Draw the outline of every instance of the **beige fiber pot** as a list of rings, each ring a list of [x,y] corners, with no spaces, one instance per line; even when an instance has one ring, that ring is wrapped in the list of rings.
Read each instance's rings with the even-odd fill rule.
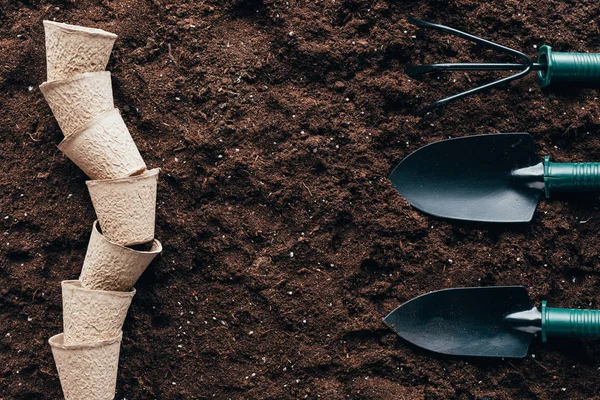
[[[80,74],[68,79],[42,83],[40,88],[54,115],[62,131],[64,136],[69,136],[86,123],[101,114],[112,110],[114,106],[110,71],[100,71]]]
[[[126,246],[147,243],[154,239],[157,181],[160,169],[156,168],[139,175],[120,179],[86,181],[92,202],[104,237],[111,242]]]
[[[111,179],[122,178],[141,173],[145,170],[146,166],[118,110],[114,109],[100,115],[87,123],[74,133],[63,140],[59,145],[59,149],[92,179]]]
[[[122,331],[115,337],[107,340],[90,342],[76,345],[65,345],[63,333],[51,337],[49,340],[60,380],[65,400],[113,400],[115,395],[120,347],[122,339]]]
[[[94,221],[93,227],[88,246],[80,278],[82,286],[89,289],[123,291],[130,290],[141,275],[154,258],[162,251],[162,244],[154,238],[150,251],[139,251],[119,245],[108,240],[98,231],[98,221]]]
[[[101,71],[105,70],[117,35],[103,30],[72,25],[50,21],[43,21],[45,32],[47,72],[47,80],[51,81],[69,78],[81,73]]]
[[[135,289],[126,292],[97,290],[83,288],[79,280],[68,280],[61,283],[62,291],[64,338],[64,342],[69,345],[109,339],[118,335],[121,330],[133,297],[135,293]]]

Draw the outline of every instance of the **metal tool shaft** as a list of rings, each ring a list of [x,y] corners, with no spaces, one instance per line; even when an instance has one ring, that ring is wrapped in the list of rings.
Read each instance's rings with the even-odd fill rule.
[[[500,71],[523,70],[527,68],[527,64],[517,63],[438,63],[436,64],[427,64],[411,66],[407,66],[405,69],[405,73],[411,77],[415,77],[427,73],[442,71],[489,71],[491,70]],[[531,69],[537,71],[546,69],[545,65],[538,63],[533,63]]]

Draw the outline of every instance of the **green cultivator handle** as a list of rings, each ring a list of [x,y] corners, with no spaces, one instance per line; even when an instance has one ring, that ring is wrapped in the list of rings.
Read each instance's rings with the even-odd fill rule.
[[[543,301],[541,309],[542,331],[542,341],[546,343],[547,337],[600,337],[600,310],[551,308],[546,306],[546,301]]]
[[[561,82],[564,83],[570,82],[577,83],[600,83],[600,54],[586,53],[553,52],[551,47],[547,45],[543,45],[540,49],[538,57],[538,63],[547,68],[538,70],[538,80],[541,87],[546,87],[553,83]]]
[[[544,160],[544,184],[546,197],[549,198],[551,192],[588,191],[595,191],[600,190],[600,163],[596,162],[574,163],[552,163],[547,155]]]

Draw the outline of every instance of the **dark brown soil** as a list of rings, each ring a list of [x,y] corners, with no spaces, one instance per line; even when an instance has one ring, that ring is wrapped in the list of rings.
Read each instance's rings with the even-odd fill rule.
[[[454,26],[535,55],[544,42],[562,51],[600,51],[598,1],[387,1],[383,0],[31,1],[0,0],[0,222],[2,230],[0,265],[0,399],[57,399],[62,394],[47,339],[62,330],[60,281],[78,277],[94,216],[83,173],[56,149],[62,135],[37,86],[45,80],[44,19],[102,28],[119,34],[111,60],[115,98],[149,167],[161,167],[156,235],[164,245],[164,254],[142,275],[124,330],[117,399],[284,399],[307,398],[336,399],[581,399],[600,398],[600,347],[598,341],[565,340],[535,341],[526,360],[468,360],[438,356],[410,347],[384,326],[381,318],[404,301],[431,290],[459,286],[524,284],[537,304],[546,298],[552,306],[600,307],[599,263],[600,199],[595,195],[566,197],[542,202],[532,223],[514,227],[447,223],[416,212],[395,191],[386,177],[399,160],[422,145],[451,136],[497,132],[526,131],[533,134],[541,152],[559,161],[600,160],[598,89],[541,91],[532,75],[498,91],[467,99],[422,119],[410,116],[414,109],[492,78],[483,74],[442,74],[412,81],[403,72],[403,65],[414,62],[505,59],[459,40],[409,25],[409,15]]]

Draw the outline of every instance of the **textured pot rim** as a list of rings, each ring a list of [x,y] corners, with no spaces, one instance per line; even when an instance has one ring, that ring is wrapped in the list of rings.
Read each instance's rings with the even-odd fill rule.
[[[64,344],[64,333],[60,333],[51,337],[48,341],[52,348],[58,348],[64,350],[74,350],[89,349],[101,347],[113,344],[122,340],[123,332],[121,331],[118,336],[111,338],[103,340],[81,343],[69,345]]]
[[[105,75],[109,75],[110,80],[111,71],[95,71],[93,72],[84,72],[73,76],[68,78],[49,81],[44,82],[39,86],[42,91],[45,89],[71,83],[71,82],[84,79],[90,76],[105,74]]]
[[[95,180],[90,180],[86,181],[86,185],[89,187],[103,184],[107,184],[120,183],[128,181],[134,181],[151,178],[158,175],[161,169],[159,168],[154,168],[149,170],[147,169],[138,175],[134,175],[122,178],[111,179]]]
[[[152,246],[151,250],[146,251],[136,250],[113,242],[109,240],[99,231],[98,226],[98,220],[95,220],[93,226],[93,230],[105,241],[111,245],[132,253],[139,254],[155,254],[157,255],[161,253],[163,249],[161,242],[157,238],[153,239]]]
[[[115,39],[119,36],[115,34],[98,28],[85,27],[77,25],[73,25],[49,20],[44,20],[43,22],[44,26],[55,26],[65,31],[83,33],[93,36],[102,36]]]
[[[87,78],[87,77],[97,75],[102,75],[102,74],[111,76],[110,71],[95,71],[91,72],[83,72],[69,78],[62,79],[58,79],[54,81],[47,81],[41,84],[40,87],[41,90],[56,86],[65,85],[72,82]]]
[[[58,148],[62,150],[62,148],[68,144],[68,142],[73,140],[83,132],[91,125],[107,117],[113,113],[120,113],[117,108],[113,108],[113,109],[100,114],[94,118],[88,121],[83,125],[72,133],[64,138],[58,145]]]
[[[63,290],[65,286],[73,286],[78,290],[84,292],[108,294],[113,296],[126,298],[128,297],[132,298],[136,293],[136,289],[133,287],[131,291],[111,291],[105,290],[89,289],[82,286],[80,280],[65,280],[61,282],[61,287]]]

